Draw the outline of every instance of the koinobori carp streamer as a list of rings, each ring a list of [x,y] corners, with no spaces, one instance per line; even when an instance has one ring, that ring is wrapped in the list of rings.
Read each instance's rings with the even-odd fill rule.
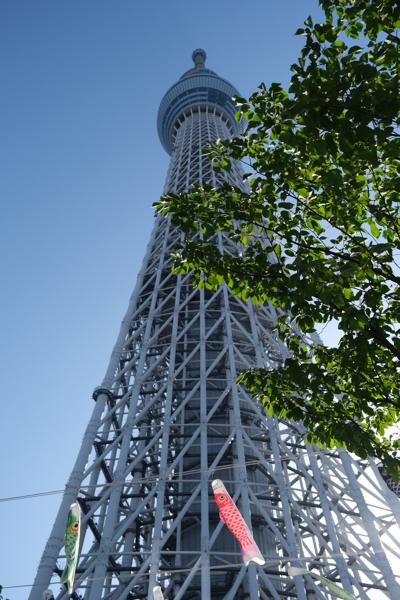
[[[230,496],[221,480],[217,479],[211,482],[215,500],[219,510],[219,515],[221,519],[238,541],[242,550],[243,561],[246,566],[252,561],[260,565],[264,565],[265,561],[257,545],[251,532],[237,507]]]

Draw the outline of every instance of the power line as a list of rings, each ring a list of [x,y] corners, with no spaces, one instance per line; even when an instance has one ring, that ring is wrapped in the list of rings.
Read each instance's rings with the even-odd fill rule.
[[[322,567],[325,563],[329,567],[328,559],[343,558],[348,559],[370,554],[367,551],[363,552],[358,552],[349,554],[337,553],[331,555],[322,561],[320,555],[312,555],[305,557],[266,557],[267,562],[264,566],[257,565],[257,567],[266,569],[281,563],[298,562],[305,562],[317,560]],[[229,568],[240,568],[244,566],[243,562],[238,563],[227,563],[223,565],[218,565],[206,566],[200,565],[197,570],[201,571],[208,568],[210,571],[223,570]],[[173,569],[166,569],[159,573],[158,579],[161,580],[164,575],[166,580],[171,574],[187,573],[192,571],[193,567],[189,568]],[[22,588],[31,588],[43,585],[44,584],[35,584],[22,584],[10,586],[3,586],[3,590]],[[93,578],[89,578],[81,580],[89,583],[96,580],[103,579],[103,577]],[[362,571],[366,573],[371,572],[371,569],[361,568],[357,564],[357,570]],[[48,582],[47,586],[57,585],[61,585],[60,581]],[[146,572],[139,575],[140,578],[149,577],[151,572]],[[77,581],[78,585],[81,582]],[[285,573],[280,574],[285,575]]]
[[[0,503],[61,494],[74,491],[78,494],[80,490],[88,491],[94,489],[112,487],[118,485],[134,486],[141,483],[154,482],[164,478],[155,475],[129,480],[121,480],[96,484],[84,485],[72,488],[68,487],[61,489],[50,490],[0,498]],[[240,468],[244,466],[254,466],[265,463],[273,464],[277,461],[266,459],[255,459],[241,463],[230,463],[222,465],[218,465],[212,468],[204,469],[199,468],[179,472],[179,476],[195,474],[200,474],[206,472],[212,477],[214,472],[227,469]],[[283,456],[279,457],[281,461],[288,462],[297,460],[303,456],[330,456],[329,453],[321,451],[312,451],[287,457]],[[173,473],[165,479],[168,480],[177,480],[178,474]]]

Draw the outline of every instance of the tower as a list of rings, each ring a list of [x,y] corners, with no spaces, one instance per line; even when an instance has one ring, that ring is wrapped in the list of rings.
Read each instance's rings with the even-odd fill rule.
[[[78,498],[83,514],[80,556],[75,581],[74,600],[152,600],[152,587],[159,582],[168,600],[300,599],[326,599],[326,593],[311,578],[288,577],[287,565],[312,568],[364,599],[399,598],[400,588],[393,571],[393,534],[400,517],[399,501],[387,487],[374,464],[353,458],[342,450],[322,450],[305,444],[302,427],[274,419],[250,398],[245,388],[236,382],[236,374],[246,367],[278,365],[286,356],[286,349],[272,334],[276,316],[272,306],[258,306],[236,299],[224,285],[215,291],[193,288],[191,274],[175,276],[171,271],[171,254],[183,237],[170,218],[157,217],[144,261],[102,384],[93,392],[94,408],[31,592],[30,600],[40,600],[64,556],[63,539],[69,505]],[[214,174],[203,152],[204,143],[217,138],[227,138],[241,132],[231,97],[237,93],[231,84],[205,67],[205,51],[194,50],[194,65],[166,93],[159,108],[158,129],[162,145],[172,155],[165,190],[183,191],[200,182],[217,186],[225,179],[242,186],[240,165],[235,164],[229,174]],[[218,517],[209,482],[215,477],[222,479],[240,508],[268,563],[263,567],[242,564],[239,546]],[[219,232],[214,240],[226,252],[236,252]],[[54,598],[67,599],[64,587]]]

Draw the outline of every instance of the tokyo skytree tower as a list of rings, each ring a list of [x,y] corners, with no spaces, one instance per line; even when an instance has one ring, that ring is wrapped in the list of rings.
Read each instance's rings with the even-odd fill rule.
[[[94,407],[29,598],[39,600],[50,585],[56,600],[69,598],[66,588],[57,584],[65,563],[64,534],[70,504],[78,499],[82,512],[81,547],[72,598],[88,600],[153,600],[153,586],[160,585],[166,600],[325,599],[334,597],[309,576],[288,576],[288,566],[303,567],[327,577],[360,600],[400,599],[400,586],[396,575],[396,545],[399,538],[400,504],[371,461],[359,460],[343,450],[322,450],[306,444],[302,427],[270,417],[235,380],[238,372],[250,367],[270,367],[282,363],[288,352],[273,332],[276,316],[273,306],[257,306],[234,297],[224,284],[216,291],[193,288],[191,273],[177,276],[171,272],[171,253],[183,239],[180,230],[167,218],[158,216],[103,382],[93,393]],[[216,187],[225,179],[238,186],[243,186],[240,166],[235,164],[229,174],[213,172],[202,148],[208,141],[240,134],[241,124],[235,121],[234,86],[206,67],[204,50],[193,51],[194,65],[165,94],[158,113],[158,130],[162,144],[171,157],[165,191],[188,191],[193,184],[209,183]],[[243,565],[239,544],[219,518],[210,483],[215,477],[222,480],[239,508],[265,558],[266,565]],[[236,251],[218,233],[215,240],[226,253]]]

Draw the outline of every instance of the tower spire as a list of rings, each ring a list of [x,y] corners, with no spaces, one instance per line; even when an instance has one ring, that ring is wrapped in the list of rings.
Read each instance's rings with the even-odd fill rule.
[[[199,49],[195,49],[192,54],[192,59],[194,63],[196,69],[204,69],[205,67],[205,61],[207,57],[205,50],[204,50],[200,48]]]

